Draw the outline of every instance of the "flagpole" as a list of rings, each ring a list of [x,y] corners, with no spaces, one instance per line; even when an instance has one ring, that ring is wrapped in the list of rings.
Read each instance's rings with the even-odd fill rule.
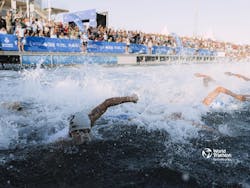
[[[193,37],[197,37],[198,33],[198,25],[199,11],[199,0],[195,0],[195,9],[194,22],[194,26]]]
[[[51,20],[51,0],[48,0],[48,17],[50,23]]]
[[[30,20],[30,11],[29,4],[29,0],[26,0],[26,8],[27,16]]]

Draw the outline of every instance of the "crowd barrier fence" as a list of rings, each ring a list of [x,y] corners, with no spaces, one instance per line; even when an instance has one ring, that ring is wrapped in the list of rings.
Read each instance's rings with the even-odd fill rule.
[[[28,36],[30,37],[25,37],[25,41],[24,50],[30,52],[82,52],[82,47],[81,40],[77,39],[65,39],[42,37],[32,37]],[[153,46],[151,53],[146,45],[138,44],[130,44],[129,46],[128,53],[137,54],[146,54],[150,53],[155,54],[162,54],[189,55],[212,56],[216,56],[216,51],[212,51],[204,49],[198,49],[198,50],[191,48],[187,48],[179,47],[173,48],[165,46]],[[87,53],[107,53],[122,54],[127,52],[125,43],[108,42],[98,41],[88,41],[87,48]],[[18,40],[15,35],[5,34],[0,34],[0,49],[3,51],[18,51]]]

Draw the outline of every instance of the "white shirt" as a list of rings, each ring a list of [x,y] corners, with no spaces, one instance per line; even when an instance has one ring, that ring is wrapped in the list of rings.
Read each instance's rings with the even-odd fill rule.
[[[23,38],[24,36],[24,30],[21,26],[17,26],[16,31],[16,35],[19,37]]]

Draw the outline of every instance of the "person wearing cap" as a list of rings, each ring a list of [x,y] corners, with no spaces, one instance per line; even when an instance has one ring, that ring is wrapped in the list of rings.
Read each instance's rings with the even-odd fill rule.
[[[208,95],[203,101],[203,104],[207,106],[209,106],[220,93],[223,93],[241,101],[250,101],[250,95],[238,94],[235,93],[231,91],[230,90],[223,87],[218,87],[210,93]]]
[[[137,103],[138,99],[138,96],[134,94],[135,95],[130,96],[120,97],[115,97],[107,99],[104,102],[97,106],[88,114],[81,112],[76,113],[70,117],[69,126],[69,135],[72,139],[75,144],[81,144],[85,142],[87,142],[91,140],[90,133],[91,133],[91,129],[96,121],[98,119],[104,114],[109,107],[118,105],[124,103],[130,102]]]

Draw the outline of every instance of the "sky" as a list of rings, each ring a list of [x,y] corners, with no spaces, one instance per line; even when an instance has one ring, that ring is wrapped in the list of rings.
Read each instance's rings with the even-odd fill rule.
[[[192,36],[197,35],[201,36],[212,37],[217,40],[232,42],[239,44],[250,44],[250,0],[50,0],[52,7],[67,9],[72,12],[90,9],[95,9],[99,12],[109,11],[109,18],[108,22],[109,26],[117,29],[121,29],[142,31],[148,33],[160,33],[164,30],[170,33],[175,33],[181,36]]]

